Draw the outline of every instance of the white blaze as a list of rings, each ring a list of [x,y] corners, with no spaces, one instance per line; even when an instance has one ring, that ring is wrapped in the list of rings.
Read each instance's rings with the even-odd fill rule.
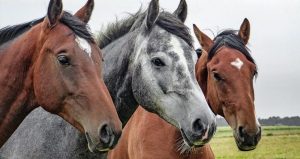
[[[184,68],[185,73],[189,73],[187,61],[186,57],[185,59],[184,51],[181,45],[179,40],[174,36],[172,34],[170,42],[171,46],[172,44],[173,50],[179,57],[179,63],[182,64],[182,65]],[[188,75],[189,77],[189,74]]]
[[[194,76],[193,78],[189,71],[188,66],[188,62],[184,54],[184,51],[181,45],[179,40],[174,36],[172,36],[170,42],[170,43],[173,47],[174,52],[179,56],[179,61],[178,61],[184,68],[184,72],[192,82],[193,80],[194,79],[196,78]],[[197,83],[191,82],[194,84],[193,89],[194,90],[192,90],[197,97],[201,102],[202,105],[203,103],[205,104],[200,107],[203,107],[205,105],[208,107],[204,108],[208,110],[209,108],[207,104],[206,100],[202,91]],[[196,52],[192,54],[195,55],[194,59],[194,61],[196,57],[197,58]],[[178,77],[173,77],[173,79],[176,79]],[[193,109],[197,109],[197,107],[193,107]]]
[[[238,58],[236,58],[236,60],[232,62],[231,61],[231,65],[232,65],[238,69],[240,70],[244,63]]]
[[[84,39],[80,37],[76,36],[76,39],[75,39],[79,46],[84,52],[88,54],[89,57],[91,57],[91,47],[87,40]]]

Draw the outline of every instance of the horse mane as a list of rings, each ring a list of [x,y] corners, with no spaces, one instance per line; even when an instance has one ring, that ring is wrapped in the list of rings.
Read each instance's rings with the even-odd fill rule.
[[[82,21],[68,12],[64,11],[64,12],[61,18],[60,17],[60,22],[62,23],[71,29],[75,34],[76,35],[88,41],[89,42],[94,42],[94,39],[90,30],[90,29],[87,24]]]
[[[0,30],[0,46],[5,43],[16,38],[29,30],[34,26],[39,23],[43,21],[45,17],[43,17],[32,21],[16,25],[11,26],[7,26],[1,29]],[[85,39],[89,41],[89,42],[93,42],[94,41],[92,35],[87,26],[87,25],[76,17],[75,17],[71,14],[67,12],[64,12],[62,15],[61,19],[60,17],[60,22],[69,27],[74,33],[80,37]]]
[[[45,18],[39,18],[41,19],[32,20],[32,21],[17,25],[9,26],[3,27],[5,28],[0,29],[0,45],[1,45],[17,37],[27,31],[32,27],[37,24],[41,22]]]
[[[98,44],[100,48],[103,48],[108,45],[112,42],[130,32],[134,31],[142,26],[147,12],[146,11],[142,12],[140,8],[139,11],[134,14],[129,14],[129,16],[125,18],[112,23],[108,24],[105,31],[101,31],[98,35],[97,38]],[[193,46],[193,41],[189,28],[174,15],[170,13],[164,11],[160,12],[160,13],[156,22],[156,24],[170,33],[175,35],[183,39],[188,45]]]
[[[217,50],[223,46],[224,46],[235,49],[239,51],[244,55],[245,55],[247,59],[251,62],[256,65],[255,61],[251,55],[250,52],[249,48],[245,45],[241,38],[237,35],[237,30],[224,30],[215,37],[213,41],[214,41],[214,43],[208,53],[208,60],[211,60],[213,57],[217,52]],[[257,75],[257,72],[255,72],[255,75]]]

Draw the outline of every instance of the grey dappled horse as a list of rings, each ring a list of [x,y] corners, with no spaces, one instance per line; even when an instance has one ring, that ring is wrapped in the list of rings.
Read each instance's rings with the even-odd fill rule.
[[[147,110],[156,114],[179,129],[184,137],[185,141],[192,146],[201,145],[206,142],[201,139],[204,134],[208,134],[210,139],[214,133],[215,129],[215,116],[211,111],[197,82],[195,76],[195,63],[197,59],[196,54],[192,45],[193,41],[188,28],[182,23],[186,20],[187,13],[186,2],[182,0],[178,8],[173,14],[159,10],[158,0],[152,0],[146,12],[139,12],[126,19],[110,25],[106,31],[100,34],[99,39],[99,45],[103,52],[104,60],[104,79],[118,112],[120,118],[124,126],[137,107],[141,105]],[[42,158],[93,158],[93,154],[89,153],[84,143],[86,142],[82,136],[77,131],[60,119],[41,110],[38,110],[31,113],[8,142],[1,150],[1,155],[10,158]],[[36,121],[37,116],[42,120]]]

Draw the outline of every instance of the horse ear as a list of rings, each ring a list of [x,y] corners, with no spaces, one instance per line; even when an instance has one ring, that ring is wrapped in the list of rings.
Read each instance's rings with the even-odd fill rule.
[[[195,35],[197,38],[201,46],[205,51],[209,51],[209,50],[213,44],[213,41],[205,34],[201,31],[200,30],[195,24],[193,24],[193,28]]]
[[[151,29],[152,27],[155,23],[159,15],[159,0],[152,0],[149,5],[146,17],[146,25],[147,29]]]
[[[56,25],[62,13],[62,0],[50,0],[50,2],[48,8],[47,17],[49,21],[49,26],[52,27]]]
[[[75,16],[79,18],[79,19],[85,23],[89,23],[87,22],[89,21],[92,14],[92,13],[94,6],[94,0],[88,0],[86,4],[79,10],[75,13]]]
[[[196,69],[195,67],[197,81],[201,88],[204,93],[205,97],[206,96],[207,88],[207,80],[208,76],[207,65],[208,53],[204,50],[202,50],[202,53],[196,64]]]
[[[239,36],[243,41],[245,45],[247,44],[250,36],[250,23],[248,19],[246,18],[245,18],[241,26],[240,27],[239,33],[238,34]]]
[[[178,7],[173,14],[176,16],[184,23],[187,17],[187,9],[188,11],[187,6],[186,0],[180,0],[180,3]]]

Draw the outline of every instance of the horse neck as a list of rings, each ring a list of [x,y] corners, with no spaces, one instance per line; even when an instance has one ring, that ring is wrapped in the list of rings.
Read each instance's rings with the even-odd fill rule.
[[[178,141],[179,138],[183,138],[181,136],[181,132],[176,128],[173,126],[170,128],[169,128],[166,130],[171,137],[173,141],[169,142],[171,146],[170,146],[172,149],[173,150],[169,152],[171,153],[173,158],[178,159],[214,159],[214,155],[209,144],[207,144],[202,147],[195,148],[189,152],[185,152],[182,154],[178,148],[179,147],[173,145],[177,145]],[[162,121],[162,122],[166,123],[166,122],[161,119]]]
[[[135,51],[134,48],[135,40],[137,36],[137,32],[131,32],[118,39],[102,49],[104,58],[104,80],[106,84],[111,95],[117,110],[120,119],[122,122],[124,128],[129,119],[138,107],[138,104],[133,95],[132,84],[131,82],[135,82],[132,78],[131,63],[130,63]]]
[[[1,72],[0,77],[0,89],[1,87],[0,96],[0,147],[1,147],[27,115],[36,105],[34,98],[32,85],[33,67],[32,69],[33,61],[33,56],[36,49],[35,42],[36,41],[32,40],[37,38],[34,33],[38,31],[37,30],[33,31],[29,31],[20,36],[9,43],[0,53],[0,68]]]
[[[215,158],[211,148],[209,144],[207,144],[202,147],[196,148],[193,150],[192,151],[190,154],[186,155],[183,154],[181,158],[182,159],[213,159]]]

